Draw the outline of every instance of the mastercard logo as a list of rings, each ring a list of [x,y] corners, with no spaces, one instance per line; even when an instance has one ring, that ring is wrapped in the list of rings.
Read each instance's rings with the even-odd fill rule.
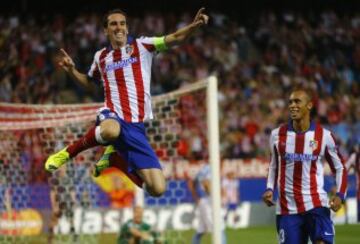
[[[43,221],[41,216],[39,212],[33,209],[24,209],[26,210],[14,211],[9,211],[0,213],[0,235],[37,235],[41,233],[43,226]]]

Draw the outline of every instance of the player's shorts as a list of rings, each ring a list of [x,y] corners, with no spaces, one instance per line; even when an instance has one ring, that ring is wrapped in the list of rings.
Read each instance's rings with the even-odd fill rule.
[[[196,232],[199,233],[211,233],[213,228],[212,213],[212,208],[211,199],[208,197],[201,197],[196,208],[195,214],[198,220],[198,224]],[[220,224],[223,231],[225,230],[225,222],[223,218],[221,218]],[[221,212],[221,216],[224,216],[224,209],[222,208],[220,210]]]
[[[199,221],[198,224],[197,232],[200,233],[209,233],[212,231],[212,227],[213,223],[212,219],[211,202],[209,198],[207,197],[202,197],[204,198],[200,198],[197,208],[197,216]]]
[[[330,209],[323,207],[318,207],[301,214],[281,215],[277,215],[276,221],[278,234],[279,243],[292,244],[299,244],[308,243],[308,239],[309,237],[314,244],[316,240],[321,240],[328,244],[334,243],[334,239],[335,231],[333,223],[330,217]]]
[[[238,205],[238,203],[228,203],[227,206],[227,210],[231,211],[235,211],[237,209]]]
[[[146,136],[145,127],[143,123],[130,123],[123,120],[114,112],[107,108],[101,108],[98,112],[96,123],[99,126],[100,122],[106,119],[113,119],[117,121],[121,126],[121,130],[120,135],[118,139],[114,144],[115,148],[128,163],[128,168],[129,172],[134,172],[140,169],[149,169],[156,168],[161,169],[160,163],[154,151],[151,147]]]

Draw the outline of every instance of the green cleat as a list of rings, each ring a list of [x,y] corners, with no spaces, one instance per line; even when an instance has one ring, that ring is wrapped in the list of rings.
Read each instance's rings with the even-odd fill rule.
[[[49,156],[45,164],[45,170],[49,172],[53,172],[63,165],[64,164],[70,159],[69,153],[66,151],[66,147],[58,152]]]
[[[109,159],[111,154],[116,151],[115,148],[111,145],[109,146],[107,146],[104,152],[104,153],[98,162],[94,165],[93,169],[93,173],[92,173],[94,177],[98,177],[103,170],[109,167],[110,163]]]

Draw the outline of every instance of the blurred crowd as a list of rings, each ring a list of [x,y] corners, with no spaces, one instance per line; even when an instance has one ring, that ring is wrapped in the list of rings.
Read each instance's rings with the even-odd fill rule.
[[[331,10],[316,14],[305,14],[286,12],[278,14],[269,11],[260,13],[245,22],[234,19],[220,13],[210,13],[211,19],[209,26],[201,30],[184,45],[157,55],[153,68],[152,81],[152,91],[154,95],[164,93],[178,88],[214,74],[219,78],[220,128],[222,158],[237,158],[268,157],[268,138],[271,130],[287,120],[287,100],[289,92],[294,85],[302,85],[313,90],[316,109],[315,118],[333,131],[340,143],[341,149],[346,156],[354,145],[360,143],[360,14],[337,14]],[[59,48],[63,48],[73,57],[78,69],[86,73],[92,61],[95,51],[104,46],[108,45],[101,26],[101,14],[81,14],[74,18],[63,15],[41,16],[0,16],[0,102],[46,104],[79,103],[95,101],[102,101],[102,89],[96,94],[89,93],[76,85],[57,64],[60,55]],[[192,21],[193,13],[182,14],[149,12],[140,17],[129,16],[129,31],[132,36],[154,36],[169,33]],[[192,151],[199,151],[202,147],[197,130],[191,131],[193,142],[189,142]]]

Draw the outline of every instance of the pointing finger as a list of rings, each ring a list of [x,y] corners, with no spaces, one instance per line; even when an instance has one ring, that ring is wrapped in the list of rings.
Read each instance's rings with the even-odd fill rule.
[[[201,14],[202,14],[205,9],[204,7],[203,7],[199,9],[195,17],[195,19],[199,18]]]
[[[70,58],[70,57],[65,50],[61,48],[60,50],[62,54],[66,57]]]

